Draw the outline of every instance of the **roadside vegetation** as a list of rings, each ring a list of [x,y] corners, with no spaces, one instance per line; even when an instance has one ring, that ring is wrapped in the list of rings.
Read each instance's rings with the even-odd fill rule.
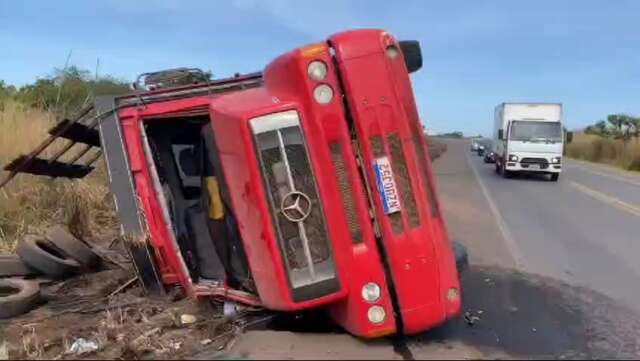
[[[447,149],[447,144],[439,140],[435,137],[427,136],[427,141],[429,148],[429,155],[432,161],[440,157]]]
[[[102,236],[103,230],[112,229],[115,224],[111,198],[108,193],[104,166],[100,161],[98,167],[90,176],[80,180],[53,179],[24,175],[19,175],[7,186],[0,190],[0,254],[13,252],[18,241],[27,233],[41,233],[54,224],[66,224],[74,234],[81,236]],[[65,70],[55,70],[52,75],[21,87],[17,87],[0,82],[0,164],[2,168],[20,154],[26,154],[46,138],[48,129],[55,124],[56,120],[69,115],[84,104],[89,104],[95,95],[121,93],[126,92],[128,88],[125,83],[109,77],[91,78],[89,73],[73,66]],[[5,177],[6,173],[3,169],[0,173],[0,178]]]
[[[640,171],[640,118],[631,116],[618,114],[609,116],[606,121],[600,121],[593,125],[589,126],[581,133],[576,133],[572,143],[568,144],[566,152],[569,157],[588,161],[613,165],[628,170]]]

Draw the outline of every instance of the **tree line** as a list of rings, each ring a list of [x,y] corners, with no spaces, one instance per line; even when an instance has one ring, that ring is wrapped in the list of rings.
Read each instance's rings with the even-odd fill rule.
[[[7,84],[0,79],[0,111],[2,111],[7,100],[13,100],[26,106],[50,111],[62,116],[72,113],[82,106],[91,102],[95,96],[104,95],[114,95],[127,93],[130,88],[127,82],[108,75],[100,76],[94,76],[89,71],[73,66],[62,69],[54,69],[52,74],[25,85],[18,87]]]
[[[613,114],[608,116],[606,121],[601,120],[585,128],[585,133],[596,135],[607,138],[621,139],[626,142],[632,138],[638,139],[640,136],[640,117],[635,117],[624,114]]]

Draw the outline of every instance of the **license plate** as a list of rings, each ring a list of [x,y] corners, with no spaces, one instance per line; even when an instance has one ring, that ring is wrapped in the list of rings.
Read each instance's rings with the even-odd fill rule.
[[[379,193],[382,201],[385,214],[390,214],[402,211],[401,210],[399,196],[390,162],[387,157],[381,157],[376,159],[375,160],[373,166],[376,177],[376,181]]]
[[[529,167],[531,169],[540,169],[540,165],[538,164],[530,164]]]

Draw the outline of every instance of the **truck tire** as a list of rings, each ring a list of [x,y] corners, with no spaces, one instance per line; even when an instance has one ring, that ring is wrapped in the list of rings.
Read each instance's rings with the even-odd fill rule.
[[[37,282],[18,279],[2,279],[0,282],[0,319],[4,319],[14,317],[25,313],[33,308],[38,301],[40,296],[40,289]]]
[[[63,278],[66,276],[77,273],[81,267],[79,263],[72,259],[61,250],[45,239],[28,234],[18,246],[17,252],[24,262],[46,275],[55,278]]]
[[[25,276],[34,276],[40,273],[37,270],[27,265],[23,262],[19,256],[15,255],[0,255],[0,277]]]
[[[469,264],[468,258],[468,254],[465,246],[458,242],[454,241],[452,244],[452,246],[456,262],[456,266],[458,273],[460,273],[467,269]]]
[[[75,237],[61,226],[57,226],[48,231],[46,239],[56,246],[71,258],[79,263],[85,269],[92,269],[97,265],[99,258],[97,254],[93,251],[89,245]]]
[[[561,174],[557,173],[551,173],[550,176],[550,180],[554,182],[557,182],[559,179],[559,175]]]
[[[512,177],[512,172],[507,170],[506,168],[506,164],[502,163],[501,162],[500,169],[500,174],[501,174],[503,178],[507,179]]]

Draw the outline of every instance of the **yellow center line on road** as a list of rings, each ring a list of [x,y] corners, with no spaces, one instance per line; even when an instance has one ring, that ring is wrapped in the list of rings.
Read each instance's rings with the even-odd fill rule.
[[[616,198],[595,190],[576,182],[571,181],[569,184],[576,189],[590,196],[595,199],[619,209],[627,212],[640,218],[640,207],[633,205]]]

